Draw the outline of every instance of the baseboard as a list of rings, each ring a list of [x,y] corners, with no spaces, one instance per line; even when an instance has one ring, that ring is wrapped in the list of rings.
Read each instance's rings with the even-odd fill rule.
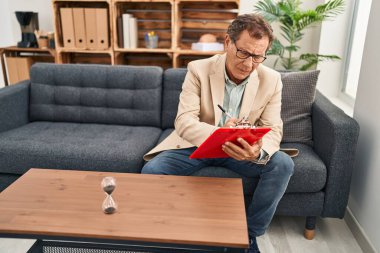
[[[346,212],[344,219],[346,223],[351,231],[357,242],[361,248],[363,252],[368,253],[378,253],[378,252],[375,248],[371,242],[363,229],[353,214],[349,207],[347,207]]]

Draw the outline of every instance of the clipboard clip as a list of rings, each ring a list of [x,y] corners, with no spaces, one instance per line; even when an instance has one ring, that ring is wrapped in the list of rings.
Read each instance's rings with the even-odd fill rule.
[[[247,119],[247,117],[243,116],[243,118],[237,122],[236,122],[235,126],[231,126],[231,128],[247,129],[251,129],[256,128],[256,126],[250,123]]]

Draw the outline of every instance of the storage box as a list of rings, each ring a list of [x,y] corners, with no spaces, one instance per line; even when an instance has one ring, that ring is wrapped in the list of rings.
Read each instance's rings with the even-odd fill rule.
[[[192,50],[205,51],[223,51],[224,49],[224,44],[220,43],[203,43],[199,42],[197,43],[192,43],[192,47],[191,48]]]
[[[28,57],[6,57],[6,62],[8,74],[8,79],[10,84],[14,84],[24,80],[26,80],[30,78],[29,71],[30,73],[30,68],[33,63],[33,62],[32,58]]]

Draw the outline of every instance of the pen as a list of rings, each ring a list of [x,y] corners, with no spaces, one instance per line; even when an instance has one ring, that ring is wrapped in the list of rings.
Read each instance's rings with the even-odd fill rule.
[[[226,116],[229,116],[227,117],[232,118],[232,116],[227,112],[226,111],[223,107],[218,104],[217,106],[221,109],[222,112],[226,114]]]

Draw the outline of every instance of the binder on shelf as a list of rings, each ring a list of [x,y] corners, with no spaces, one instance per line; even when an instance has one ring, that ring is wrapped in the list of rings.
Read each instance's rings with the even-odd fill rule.
[[[109,48],[108,24],[108,20],[107,9],[105,8],[97,8],[96,11],[96,19],[97,39],[97,48],[100,49],[105,49]]]
[[[86,34],[85,23],[84,8],[73,8],[73,15],[74,25],[75,43],[75,47],[78,48],[86,48]]]
[[[73,13],[72,8],[61,8],[60,11],[63,40],[63,46],[69,48],[74,48],[75,46],[75,37],[74,28]]]
[[[84,9],[85,13],[85,19],[86,39],[86,45],[88,49],[98,49],[97,44],[97,40],[96,13],[96,9],[94,8],[86,8]]]
[[[123,48],[124,47],[123,34],[123,20],[122,16],[118,17],[117,18],[117,36],[118,46],[119,48]]]
[[[129,20],[131,16],[131,14],[126,13],[122,15],[123,23],[123,36],[124,48],[130,48],[130,31]]]
[[[134,49],[137,48],[138,44],[137,24],[137,19],[133,17],[130,17],[129,20],[129,35],[130,43],[130,48]]]

